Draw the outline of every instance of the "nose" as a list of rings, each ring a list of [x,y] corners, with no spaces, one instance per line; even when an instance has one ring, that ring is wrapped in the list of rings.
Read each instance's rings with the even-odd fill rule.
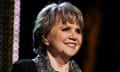
[[[69,36],[69,39],[75,41],[77,40],[77,36],[76,36],[75,32],[71,32]]]

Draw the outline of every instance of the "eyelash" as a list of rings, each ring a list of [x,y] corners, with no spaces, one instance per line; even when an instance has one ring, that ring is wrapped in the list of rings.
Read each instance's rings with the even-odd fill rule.
[[[66,31],[70,29],[71,28],[63,28],[62,31]]]
[[[82,31],[80,29],[76,29],[76,32],[80,34]],[[62,31],[67,31],[71,28],[63,28]]]
[[[80,29],[76,29],[76,32],[80,34],[82,31]]]

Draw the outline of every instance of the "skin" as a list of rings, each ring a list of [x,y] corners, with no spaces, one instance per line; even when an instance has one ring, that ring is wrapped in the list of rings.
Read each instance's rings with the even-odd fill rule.
[[[62,66],[65,67],[62,65],[66,65],[67,67],[70,58],[76,54],[79,50],[81,46],[82,42],[82,32],[80,30],[80,26],[75,22],[72,24],[71,25],[68,21],[66,24],[62,24],[61,18],[58,22],[57,20],[56,23],[53,27],[49,33],[46,38],[44,36],[44,42],[47,47],[47,52],[51,62],[51,64],[54,64],[53,67],[57,66],[62,68],[63,70]]]

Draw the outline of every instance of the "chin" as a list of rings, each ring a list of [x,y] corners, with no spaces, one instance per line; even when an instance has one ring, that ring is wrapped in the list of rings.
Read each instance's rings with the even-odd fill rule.
[[[67,53],[67,56],[71,57],[75,55],[77,53]]]

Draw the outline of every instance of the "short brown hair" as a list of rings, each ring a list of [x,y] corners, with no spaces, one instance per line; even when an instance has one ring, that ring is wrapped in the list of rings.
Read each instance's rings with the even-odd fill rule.
[[[62,20],[63,24],[65,24],[67,22],[72,22],[72,18],[69,16],[75,16],[77,20],[76,20],[78,24],[79,24],[81,29],[83,29],[84,25],[83,17],[82,13],[79,8],[78,8],[69,2],[64,2],[57,4],[58,3],[53,3],[46,6],[39,12],[35,21],[35,25],[33,31],[33,39],[34,43],[33,44],[34,48],[41,50],[40,48],[44,48],[45,50],[44,46],[45,47],[44,43],[42,41],[42,35],[47,35],[50,31],[54,25],[56,21],[57,16],[56,15],[58,14]]]

